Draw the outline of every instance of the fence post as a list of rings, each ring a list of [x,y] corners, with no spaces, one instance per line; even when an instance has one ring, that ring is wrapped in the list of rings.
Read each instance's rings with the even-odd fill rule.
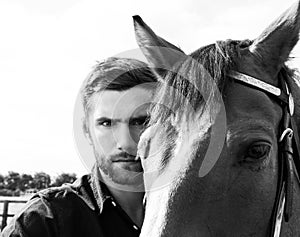
[[[9,202],[10,201],[6,200],[4,202],[3,212],[2,219],[1,229],[2,229],[6,226],[7,222],[8,208]]]

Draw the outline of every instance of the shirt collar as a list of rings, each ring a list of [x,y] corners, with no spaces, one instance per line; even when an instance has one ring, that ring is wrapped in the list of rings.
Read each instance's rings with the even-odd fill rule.
[[[102,181],[101,183],[102,178],[101,177],[100,172],[97,166],[95,165],[92,170],[90,182],[90,186],[92,190],[94,198],[95,198],[97,205],[99,209],[100,213],[102,213],[104,202],[109,199],[113,199],[113,198],[105,184]]]
[[[109,199],[112,200],[113,198],[105,184],[100,180],[102,180],[100,174],[99,169],[95,166],[94,166],[90,175],[86,175],[75,181],[72,185],[73,187],[76,191],[78,195],[93,211],[99,210],[99,214],[101,214],[103,210],[104,202]]]

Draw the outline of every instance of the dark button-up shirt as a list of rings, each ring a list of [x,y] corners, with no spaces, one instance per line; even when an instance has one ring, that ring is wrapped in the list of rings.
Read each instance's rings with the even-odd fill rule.
[[[6,237],[83,237],[118,237],[122,236],[127,237],[138,237],[140,233],[140,229],[133,222],[113,198],[104,184],[99,182],[99,179],[87,174],[73,184],[65,185],[61,186],[63,187],[47,189],[36,194],[25,206],[20,213],[14,216],[7,227],[3,231],[1,236]]]

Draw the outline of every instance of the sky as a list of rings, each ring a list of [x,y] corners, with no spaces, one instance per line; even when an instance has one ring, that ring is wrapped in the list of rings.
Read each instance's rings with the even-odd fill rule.
[[[232,39],[254,39],[274,20],[295,1],[291,0],[229,0],[225,1],[221,0],[201,1],[197,0],[147,1],[134,0],[130,1],[60,0],[0,0],[0,106],[1,110],[0,119],[0,173],[5,174],[9,171],[16,171],[22,173],[32,173],[42,171],[55,175],[64,172],[74,172],[80,175],[88,172],[77,151],[73,133],[73,116],[75,103],[81,85],[94,64],[108,57],[118,55],[125,51],[137,48],[131,15],[139,14],[150,27],[159,35],[183,49],[186,53],[190,53],[202,46],[219,40]],[[300,45],[299,42],[292,53],[295,58],[290,64],[294,67],[300,68]]]

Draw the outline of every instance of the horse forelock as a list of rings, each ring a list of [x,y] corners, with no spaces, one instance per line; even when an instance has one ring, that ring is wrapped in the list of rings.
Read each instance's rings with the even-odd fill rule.
[[[192,53],[187,59],[180,63],[171,71],[166,74],[165,81],[157,90],[156,97],[157,104],[152,107],[150,124],[164,123],[171,118],[172,124],[178,126],[189,125],[193,118],[199,118],[206,108],[210,108],[212,114],[216,114],[218,100],[216,95],[223,92],[226,81],[226,73],[234,67],[234,62],[240,55],[240,49],[251,41],[239,41],[227,40],[218,42],[201,48]]]

